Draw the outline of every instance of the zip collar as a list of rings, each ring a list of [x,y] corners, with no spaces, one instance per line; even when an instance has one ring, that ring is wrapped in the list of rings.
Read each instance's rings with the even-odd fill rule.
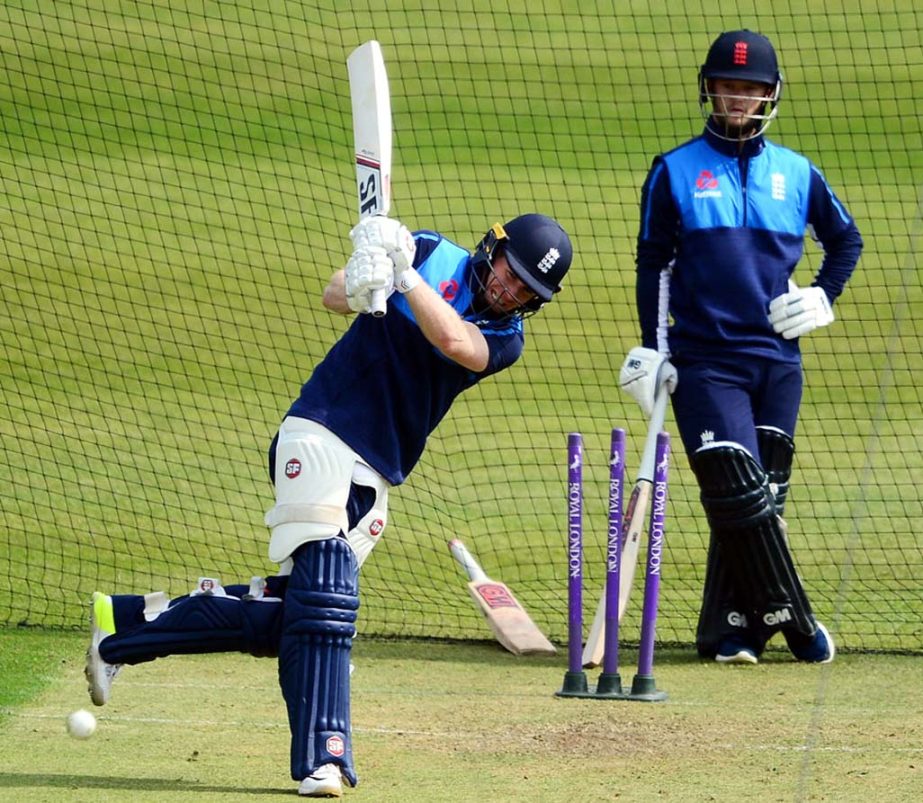
[[[741,148],[739,143],[726,140],[719,137],[706,125],[702,136],[713,149],[725,155],[740,158],[751,158],[760,154],[765,147],[765,141],[763,135],[758,136],[744,141]]]

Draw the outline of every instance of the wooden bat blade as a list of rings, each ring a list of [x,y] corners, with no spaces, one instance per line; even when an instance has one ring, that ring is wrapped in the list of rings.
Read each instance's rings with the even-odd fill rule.
[[[351,98],[359,213],[360,219],[370,215],[386,215],[391,207],[392,120],[389,84],[381,47],[377,41],[372,40],[361,45],[350,54],[347,60]]]
[[[555,655],[556,649],[538,628],[515,597],[506,584],[488,579],[484,581],[472,581],[468,583],[469,592],[489,623],[499,643],[512,653],[519,655]]]
[[[485,617],[499,643],[512,653],[519,655],[554,655],[557,650],[538,628],[506,584],[489,578],[460,539],[452,539],[449,543],[449,549],[471,579],[467,585],[470,594],[476,605]]]
[[[392,126],[390,93],[386,70],[380,44],[372,39],[356,48],[347,59],[351,98],[359,215],[360,219],[373,215],[387,215],[391,205]],[[382,290],[376,290],[371,293],[370,310],[373,316],[380,317],[386,314],[386,293]]]
[[[620,621],[624,614],[633,584],[640,549],[641,537],[645,528],[646,514],[649,507],[654,484],[647,480],[639,480],[632,494],[627,514],[630,517],[622,548],[622,556],[620,568],[619,608],[618,615]]]

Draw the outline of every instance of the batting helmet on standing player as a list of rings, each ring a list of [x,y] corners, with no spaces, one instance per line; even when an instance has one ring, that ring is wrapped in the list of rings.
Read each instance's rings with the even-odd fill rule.
[[[699,101],[704,116],[710,117],[714,112],[706,106],[714,96],[708,82],[713,79],[718,79],[757,82],[773,88],[758,116],[754,116],[755,130],[746,131],[746,138],[757,136],[765,130],[777,113],[777,105],[782,89],[782,78],[774,48],[767,37],[749,30],[740,30],[722,33],[712,44],[698,75]]]

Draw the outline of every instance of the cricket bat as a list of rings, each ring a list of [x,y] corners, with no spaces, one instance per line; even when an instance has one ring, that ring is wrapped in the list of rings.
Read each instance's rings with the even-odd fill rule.
[[[461,540],[456,538],[447,542],[451,553],[464,568],[469,578],[468,589],[477,606],[484,615],[501,645],[516,655],[555,655],[556,649],[538,628],[515,597],[507,585],[489,578]]]
[[[623,519],[625,523],[621,556],[618,608],[618,619],[620,623],[626,609],[633,585],[642,535],[644,531],[653,487],[657,437],[664,425],[668,396],[666,389],[662,388],[656,396],[637,477]],[[605,643],[606,596],[604,586],[591,628],[584,646],[582,658],[583,666],[589,668],[599,666],[603,659]]]
[[[392,121],[389,85],[380,43],[371,39],[358,47],[347,57],[352,113],[359,219],[374,215],[388,215],[391,203],[392,133]],[[386,296],[383,289],[372,292],[370,308],[373,315],[379,317],[386,313]]]

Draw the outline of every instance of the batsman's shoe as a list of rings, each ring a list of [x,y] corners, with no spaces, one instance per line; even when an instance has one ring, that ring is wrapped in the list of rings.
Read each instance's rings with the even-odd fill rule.
[[[809,638],[796,634],[785,633],[786,640],[793,655],[800,661],[815,663],[831,663],[834,659],[836,650],[834,642],[825,626],[817,621],[817,628],[813,636]]]
[[[122,666],[110,664],[103,660],[99,652],[99,646],[102,640],[115,632],[114,611],[111,597],[98,591],[93,594],[91,605],[91,640],[86,655],[85,675],[88,682],[88,689],[92,702],[99,707],[108,703],[112,683]]]
[[[339,766],[335,764],[324,764],[318,768],[310,775],[303,779],[297,792],[301,796],[319,798],[327,798],[342,797],[343,791],[343,777]]]
[[[758,657],[757,652],[752,646],[747,644],[742,640],[738,638],[726,638],[720,642],[715,657],[715,662],[726,664],[747,664],[754,665],[758,663]]]

